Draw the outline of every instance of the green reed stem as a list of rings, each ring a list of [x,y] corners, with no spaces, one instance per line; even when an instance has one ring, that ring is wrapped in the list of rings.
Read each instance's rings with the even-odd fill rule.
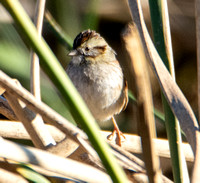
[[[167,4],[166,0],[149,0],[150,9],[152,25],[154,41],[155,45],[156,48],[165,65],[171,74],[175,81],[175,79],[173,57],[172,51],[170,31],[169,28],[168,11]],[[165,118],[165,122],[170,148],[173,175],[175,183],[179,183],[183,182],[183,178],[189,180],[188,175],[184,175],[183,172],[183,168],[187,170],[187,166],[183,166],[186,164],[181,152],[181,142],[182,142],[181,138],[179,122],[178,121],[173,114],[163,94],[162,95],[162,99],[164,108]]]

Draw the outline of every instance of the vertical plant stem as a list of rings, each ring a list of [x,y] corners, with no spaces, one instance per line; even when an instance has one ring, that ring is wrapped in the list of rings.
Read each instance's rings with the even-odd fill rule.
[[[31,93],[37,98],[35,99],[41,100],[40,80],[40,67],[39,58],[36,53],[32,50],[31,51],[31,68],[30,85]],[[38,114],[37,113],[35,117],[32,121],[33,128],[36,130],[44,145],[44,146],[55,145],[56,143],[49,132],[48,133],[48,129],[45,126],[42,117]],[[43,24],[43,20],[45,7],[46,0],[37,0],[36,7],[34,22],[37,30],[38,32],[38,37],[41,38]]]
[[[32,51],[31,58],[31,92],[36,98],[40,100],[41,99],[40,84],[40,70],[39,59],[36,53]],[[39,38],[41,38],[42,29],[43,25],[43,21],[45,6],[46,0],[37,0],[36,7],[35,16],[34,21],[36,28],[37,29]]]
[[[39,39],[37,32],[35,28],[30,19],[22,7],[17,0],[16,1],[10,0],[0,0],[0,1],[9,12],[10,14],[21,29],[21,33],[27,36],[29,42],[36,52],[40,58],[40,64],[42,68],[52,81],[57,87],[61,94],[62,94],[63,100],[67,106],[70,110],[75,120],[80,123],[81,127],[85,130],[88,136],[90,141],[97,152],[103,163],[105,168],[109,174],[113,181],[117,183],[120,182],[126,183],[128,180],[123,170],[116,161],[116,160],[110,152],[109,146],[105,142],[100,133],[100,129],[99,128],[83,100],[77,91],[54,55],[43,39]]]
[[[167,1],[165,0],[149,0],[150,9],[152,24],[153,33],[155,45],[156,48],[165,65],[171,74],[175,81],[174,65],[173,62],[173,57],[171,41],[169,22],[167,3]],[[175,117],[168,104],[163,94],[162,95],[162,99],[164,108],[165,116],[165,122],[166,126],[167,134],[169,141],[171,155],[172,167],[174,179],[175,182],[187,182],[186,180],[190,181],[189,180],[188,174],[183,172],[187,172],[187,168],[186,165],[181,148],[181,144],[182,142],[181,138],[179,122],[178,121]]]
[[[144,52],[139,35],[138,31],[135,25],[129,25],[128,30],[127,29],[128,34],[124,38],[126,44],[126,48],[128,52],[131,59],[130,69],[132,74],[135,79],[136,84],[134,88],[136,88],[137,100],[137,110],[138,118],[137,123],[139,135],[141,136],[142,148],[145,165],[147,171],[148,177],[150,183],[157,183],[161,182],[161,172],[160,168],[159,159],[155,152],[155,148],[153,140],[156,136],[155,123],[154,117],[152,112],[153,110],[153,106],[150,83],[147,66],[146,65],[146,58]],[[130,89],[133,91],[133,88]],[[137,61],[140,60],[140,62]]]

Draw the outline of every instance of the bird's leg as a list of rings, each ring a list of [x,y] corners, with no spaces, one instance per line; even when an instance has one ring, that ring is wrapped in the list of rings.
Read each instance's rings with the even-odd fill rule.
[[[107,139],[112,140],[113,137],[116,132],[117,137],[116,138],[116,144],[120,146],[121,146],[121,137],[122,135],[125,140],[125,138],[124,134],[120,131],[118,126],[116,122],[114,117],[111,118],[114,126],[114,128],[113,132],[109,135],[108,135]]]

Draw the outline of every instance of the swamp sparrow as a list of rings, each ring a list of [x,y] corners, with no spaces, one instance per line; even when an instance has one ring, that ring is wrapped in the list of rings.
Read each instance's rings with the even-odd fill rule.
[[[74,41],[73,46],[73,50],[69,54],[72,58],[68,66],[66,71],[75,86],[84,100],[91,112],[94,117],[97,121],[105,121],[111,118],[114,125],[114,130],[112,134],[108,138],[114,135],[115,131],[117,134],[116,143],[121,146],[121,134],[124,138],[124,135],[120,132],[114,117],[114,115],[119,113],[126,108],[128,101],[128,92],[127,83],[124,78],[120,65],[116,58],[116,53],[99,34],[94,31],[90,30],[86,30],[77,35]]]

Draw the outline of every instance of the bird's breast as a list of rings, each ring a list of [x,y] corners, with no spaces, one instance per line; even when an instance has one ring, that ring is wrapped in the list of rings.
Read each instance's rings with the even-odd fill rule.
[[[74,67],[68,68],[67,72],[72,81],[79,92],[85,101],[89,108],[97,120],[100,116],[107,115],[105,111],[109,112],[109,107],[116,103],[118,99],[119,99],[122,92],[123,84],[123,76],[122,71],[120,66],[115,64],[114,65],[110,64],[91,64],[80,67]]]

